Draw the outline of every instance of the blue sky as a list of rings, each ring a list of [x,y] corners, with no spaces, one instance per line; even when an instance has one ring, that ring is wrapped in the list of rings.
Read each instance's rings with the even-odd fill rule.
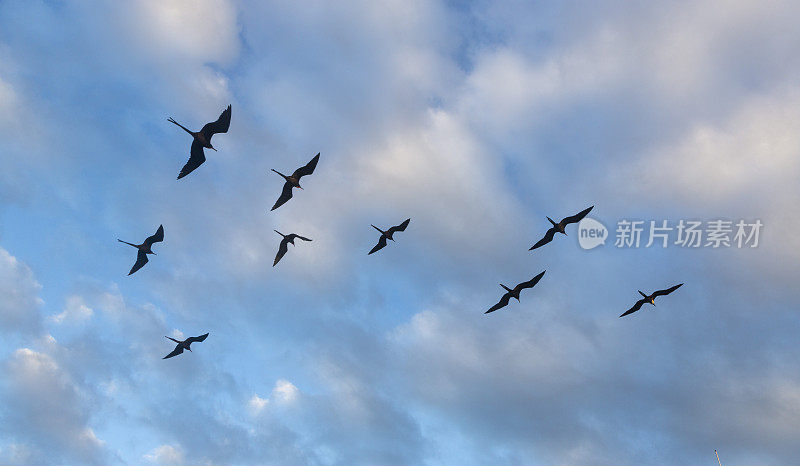
[[[225,0],[43,1],[0,1],[0,141],[0,462],[7,464],[493,464],[713,464],[715,448],[725,465],[790,464],[800,457],[800,376],[796,284],[800,271],[800,222],[793,214],[800,195],[800,30],[800,6],[788,1],[609,2],[425,1],[262,2]],[[760,219],[764,225],[758,248],[579,249],[574,233],[532,253],[526,251],[548,227],[545,217],[561,218],[591,205],[592,216],[612,228],[618,219]],[[174,180],[188,157],[189,136],[165,120],[170,117],[196,130],[230,104],[234,107],[230,132],[215,137],[207,162],[183,180]],[[316,172],[288,204],[269,213],[283,182],[268,170],[290,171],[322,152]],[[146,268],[127,278],[135,254],[116,240],[141,241],[161,224],[167,236]],[[502,294],[497,283],[516,284],[546,269],[542,282],[503,311],[482,315]],[[637,299],[636,289],[649,291],[684,281],[679,292],[625,319],[616,318]],[[378,239],[370,225],[390,226],[411,216],[411,226],[379,254],[365,255]],[[173,347],[164,337],[206,334],[210,337],[179,358],[161,360]],[[315,239],[291,249],[276,268],[270,267],[280,239],[273,228]]]

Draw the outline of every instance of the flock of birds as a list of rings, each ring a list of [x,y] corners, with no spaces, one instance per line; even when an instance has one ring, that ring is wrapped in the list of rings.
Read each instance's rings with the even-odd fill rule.
[[[177,179],[184,178],[206,161],[204,148],[215,150],[210,141],[215,134],[227,132],[230,126],[232,108],[229,104],[216,121],[204,125],[200,131],[194,132],[183,126],[172,118],[167,119],[194,137],[190,147],[190,158],[179,173]],[[273,169],[271,170],[283,178],[285,182],[280,195],[270,210],[273,211],[292,199],[294,188],[303,189],[300,183],[302,177],[313,174],[321,154],[317,153],[307,164],[297,169],[289,177]],[[152,251],[153,244],[164,241],[164,229],[162,224],[154,234],[138,244],[117,240],[138,249],[137,258],[128,275],[135,273],[148,263],[148,255],[157,253]],[[591,206],[576,214],[556,222],[547,217],[552,226],[547,230],[543,237],[529,249],[534,250],[551,242],[557,232],[566,235],[566,227],[570,224],[580,222],[595,206]],[[512,288],[499,284],[506,292],[497,303],[488,309],[485,314],[493,312],[508,305],[512,297],[518,301],[522,290],[532,288],[541,280],[546,273],[543,271],[530,280],[521,283]],[[377,244],[367,253],[370,255],[386,247],[389,240],[394,241],[394,233],[405,231],[411,221],[409,217],[400,224],[384,230],[372,225],[380,234]],[[620,316],[622,317],[638,311],[646,302],[655,306],[655,298],[672,293],[684,284],[679,284],[666,289],[656,291],[649,295],[639,291],[642,298]],[[275,230],[282,237],[273,264],[273,268],[284,256],[288,250],[288,244],[295,245],[295,240],[312,241],[311,239],[294,233],[284,234]],[[174,350],[162,359],[170,358],[181,354],[185,350],[191,351],[190,346],[193,342],[202,342],[208,337],[207,333],[197,337],[190,337],[182,341],[169,337],[165,337],[177,344]]]

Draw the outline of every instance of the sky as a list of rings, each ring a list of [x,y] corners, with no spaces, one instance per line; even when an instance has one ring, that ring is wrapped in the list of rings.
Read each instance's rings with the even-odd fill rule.
[[[716,464],[715,448],[724,466],[793,464],[800,455],[800,322],[799,318],[800,220],[794,215],[800,192],[800,5],[791,1],[429,1],[421,0],[343,1],[151,0],[111,1],[0,0],[0,463],[15,465],[77,464],[236,465],[633,465]],[[612,240],[619,220],[760,220],[764,225],[757,248],[616,247]],[[550,223],[592,205],[591,217],[607,226],[611,240],[591,251],[580,248],[576,226],[536,252],[528,252]],[[174,179],[188,158],[189,136],[166,120],[170,117],[196,131],[230,104],[233,110],[229,133],[215,136],[205,164],[180,181]],[[286,205],[269,213],[283,183],[271,168],[287,173],[322,152],[316,171]],[[145,268],[127,277],[136,253],[117,238],[138,243],[163,224],[166,236]],[[541,283],[505,308],[484,316],[504,290],[547,269]],[[379,253],[366,255],[378,239],[370,224],[386,228],[410,217],[410,227]],[[639,294],[685,282],[680,290],[620,320]],[[280,237],[272,229],[308,236],[272,268]],[[163,336],[183,337],[211,333],[177,358],[161,360],[175,346]]]

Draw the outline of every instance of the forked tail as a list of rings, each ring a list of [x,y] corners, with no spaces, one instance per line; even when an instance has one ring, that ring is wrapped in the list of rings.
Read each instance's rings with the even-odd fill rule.
[[[194,135],[194,133],[174,120],[174,119],[170,117],[168,120],[169,122],[173,123],[178,126],[184,130],[188,133],[192,135]]]

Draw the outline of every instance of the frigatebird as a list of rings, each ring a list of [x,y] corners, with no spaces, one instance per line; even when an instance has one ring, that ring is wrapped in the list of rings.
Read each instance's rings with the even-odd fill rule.
[[[532,246],[529,250],[534,250],[550,242],[553,238],[556,232],[566,235],[565,227],[569,224],[578,222],[584,218],[592,209],[594,205],[584,210],[573,216],[567,217],[556,223],[549,216],[547,218],[553,226],[549,229],[548,229],[543,238],[539,240],[536,244]]]
[[[137,259],[130,271],[128,275],[130,275],[142,268],[148,261],[147,254],[155,254],[151,248],[154,243],[163,241],[164,237],[164,230],[163,225],[160,225],[155,234],[149,237],[141,244],[134,244],[118,239],[118,241],[132,246],[138,249]]]
[[[374,225],[370,225],[382,234],[381,235],[376,246],[367,254],[369,255],[383,248],[387,245],[387,240],[391,240],[394,241],[393,236],[394,233],[400,231],[400,232],[404,231],[410,222],[410,218],[407,219],[399,225],[393,226],[386,231],[380,229]]]
[[[494,305],[484,313],[487,314],[493,312],[503,307],[507,306],[511,298],[515,299],[519,302],[520,294],[523,289],[531,288],[535,286],[544,275],[546,271],[545,270],[528,281],[519,284],[514,287],[514,289],[511,289],[501,283],[500,285],[506,292],[500,299],[498,303]]]
[[[681,287],[683,283],[679,284],[664,290],[659,290],[654,292],[649,296],[642,292],[637,290],[643,298],[636,302],[631,308],[618,317],[622,317],[635,312],[639,310],[644,303],[649,303],[655,306],[654,300],[656,297],[669,294]]]
[[[183,129],[188,133],[194,137],[190,149],[190,158],[181,170],[177,178],[180,179],[186,176],[205,162],[204,147],[217,151],[211,144],[212,135],[219,133],[226,133],[229,129],[231,118],[231,104],[221,114],[215,122],[208,123],[198,132],[193,132],[180,124],[170,117],[168,120]]]
[[[162,359],[170,358],[176,356],[180,354],[185,350],[191,351],[190,347],[191,343],[196,342],[201,342],[205,340],[210,333],[205,334],[197,337],[190,337],[182,341],[177,340],[173,338],[166,336],[164,337],[177,343],[177,344],[174,350],[163,358]]]
[[[292,188],[298,188],[303,189],[300,185],[300,178],[313,173],[320,157],[320,153],[318,153],[306,165],[295,170],[291,176],[287,176],[274,169],[270,169],[286,180],[281,194],[271,209],[271,211],[276,209],[292,198]]]
[[[278,251],[274,260],[273,267],[278,263],[288,250],[288,245],[290,242],[293,246],[295,245],[294,240],[299,239],[305,241],[313,241],[310,239],[293,233],[285,235],[275,229],[274,231],[283,237],[280,243]]]

